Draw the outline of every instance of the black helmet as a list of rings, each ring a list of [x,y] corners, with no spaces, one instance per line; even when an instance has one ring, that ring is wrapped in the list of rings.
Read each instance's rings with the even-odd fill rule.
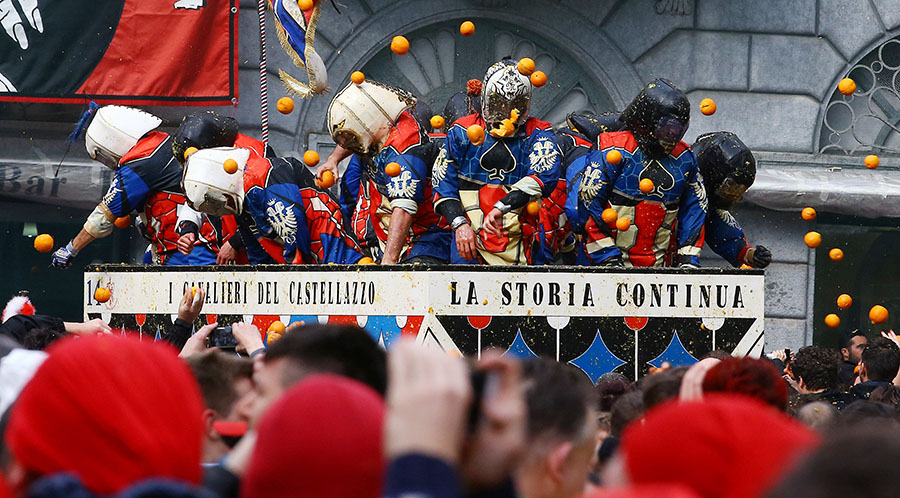
[[[669,80],[657,79],[648,84],[622,112],[621,119],[627,130],[631,131],[644,154],[653,159],[661,159],[668,156],[684,135],[688,128],[690,115],[690,105],[686,94]]]
[[[699,170],[703,177],[708,196],[712,205],[722,209],[727,209],[737,201],[754,182],[756,173],[756,161],[751,151],[734,133],[721,131],[701,135],[692,147],[698,162]]]
[[[418,123],[421,129],[426,131],[426,133],[432,129],[430,122],[431,118],[435,115],[430,105],[422,100],[418,100],[411,110],[412,114]]]
[[[184,118],[173,138],[173,152],[177,160],[183,165],[185,161],[184,153],[190,146],[199,149],[218,147],[229,147],[234,145],[238,131],[238,124],[234,118],[222,116],[212,110],[208,110],[189,115]]]
[[[476,95],[465,92],[459,92],[451,96],[443,110],[443,115],[445,119],[447,130],[457,120],[462,117],[472,114],[476,114],[481,112],[481,99],[480,95]]]
[[[608,112],[601,114],[597,114],[587,111],[574,112],[567,115],[566,121],[569,127],[587,137],[591,142],[596,142],[598,135],[603,133],[622,131],[626,128],[621,120],[621,113],[615,112]]]

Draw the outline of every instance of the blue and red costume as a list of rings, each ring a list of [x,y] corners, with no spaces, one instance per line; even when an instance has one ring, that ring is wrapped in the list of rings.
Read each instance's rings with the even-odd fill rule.
[[[451,245],[451,263],[503,265],[532,264],[535,255],[533,248],[537,232],[536,221],[523,210],[529,199],[538,199],[550,196],[556,187],[560,176],[560,154],[556,139],[548,123],[530,117],[512,137],[498,139],[487,133],[481,145],[474,145],[467,136],[467,127],[476,124],[488,129],[479,113],[460,118],[452,125],[436,160],[432,176],[435,195],[435,208],[439,210],[441,204],[450,202],[461,203],[463,211],[475,233],[479,260],[465,260],[458,252],[454,233]],[[493,209],[495,204],[514,192],[525,202],[517,202],[503,218],[503,235],[499,237],[489,234],[482,228],[484,217]]]
[[[708,216],[705,226],[705,240],[711,249],[726,260],[734,267],[739,267],[746,262],[746,255],[751,248],[740,225],[729,210],[721,209],[712,209]]]
[[[575,162],[566,174],[567,182],[578,193],[567,198],[566,211],[575,231],[581,236],[579,263],[592,265],[605,264],[621,258],[625,265],[646,267],[673,264],[665,257],[673,237],[676,246],[678,263],[699,266],[699,255],[703,245],[704,225],[708,203],[705,191],[694,154],[685,142],[679,142],[665,158],[659,160],[646,157],[629,130],[600,134],[598,138],[598,150],[592,151]],[[628,229],[620,232],[602,221],[602,212],[608,208],[616,209],[619,218],[628,217],[633,221]],[[607,162],[607,152],[618,150],[623,158],[617,165]],[[646,194],[638,188],[642,179],[651,179],[654,188]]]
[[[293,158],[264,158],[251,156],[246,166],[244,177],[244,187],[245,191],[244,210],[252,219],[259,234],[282,248],[281,260],[294,264],[310,264],[325,263],[350,264],[358,262],[363,256],[356,241],[345,232],[340,207],[328,193],[315,185],[315,179],[305,165]]]

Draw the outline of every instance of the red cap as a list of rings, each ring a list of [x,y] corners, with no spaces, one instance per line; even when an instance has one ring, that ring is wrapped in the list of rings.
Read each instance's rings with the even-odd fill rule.
[[[177,356],[177,351],[162,343],[140,342],[135,338],[105,335],[61,339],[46,350],[49,356],[26,386],[13,407],[6,440],[16,460],[27,469],[40,475],[47,475],[65,471],[77,475],[87,489],[97,494],[111,494],[146,478],[168,478],[199,484],[201,476],[200,462],[203,431],[201,397],[198,386],[188,368]]]
[[[606,489],[600,490],[594,493],[587,494],[584,498],[646,498],[650,497],[657,498],[701,498],[689,488],[678,484],[663,484],[655,483],[649,484],[636,485],[615,489]]]
[[[815,433],[768,406],[746,396],[705,394],[703,401],[666,403],[650,411],[642,422],[630,425],[622,436],[626,470],[634,483],[680,483],[688,486],[702,497],[747,498],[762,496],[796,461],[800,456],[818,444],[819,438]]]
[[[382,444],[384,405],[379,395],[372,389],[358,382],[336,375],[314,375],[307,378],[287,391],[266,413],[259,426],[257,443],[242,485],[241,496],[247,498],[313,497],[320,498],[375,498],[380,496],[385,467]]]

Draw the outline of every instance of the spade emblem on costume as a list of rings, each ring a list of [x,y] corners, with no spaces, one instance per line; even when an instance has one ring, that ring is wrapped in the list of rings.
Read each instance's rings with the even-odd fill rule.
[[[672,174],[657,160],[652,160],[644,167],[639,176],[639,181],[648,178],[653,182],[654,188],[647,196],[655,196],[661,198],[665,198],[665,192],[671,191],[675,184],[675,180]]]
[[[517,164],[516,159],[503,141],[495,141],[488,150],[483,154],[479,160],[480,165],[484,170],[489,172],[488,179],[504,181],[507,174],[515,171]]]

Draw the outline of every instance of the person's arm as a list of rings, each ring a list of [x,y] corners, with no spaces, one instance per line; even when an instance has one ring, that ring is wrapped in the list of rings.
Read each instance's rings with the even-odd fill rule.
[[[395,264],[398,262],[402,248],[406,245],[409,229],[412,223],[413,215],[404,209],[399,207],[393,209],[391,217],[389,231],[381,264]]]
[[[592,264],[607,266],[619,266],[623,264],[621,250],[616,246],[611,227],[602,220],[602,213],[606,208],[610,188],[620,174],[623,161],[616,165],[609,164],[606,160],[607,149],[602,151],[593,151],[587,155],[576,159],[567,172],[568,188],[568,195],[566,203],[566,214],[574,230],[582,235],[582,241],[586,253]]]
[[[678,250],[677,259],[679,266],[694,267],[699,267],[699,257],[704,241],[704,227],[707,215],[708,203],[705,187],[694,159],[694,167],[687,178],[681,198],[679,210],[677,217],[677,242]]]
[[[353,152],[338,145],[337,145],[325,162],[320,165],[316,170],[316,174],[317,178],[321,179],[322,175],[325,171],[330,171],[334,176],[335,180],[339,180],[339,175],[338,164],[345,159],[353,154]]]
[[[428,166],[423,159],[414,152],[398,154],[391,150],[386,154],[380,154],[376,160],[380,169],[394,161],[401,166],[400,174],[394,177],[387,177],[387,191],[392,211],[387,241],[382,259],[382,264],[394,264],[398,262],[403,248],[408,244],[409,230],[420,203],[425,201],[426,186],[424,182],[428,180]]]
[[[193,292],[193,288],[187,288],[179,306],[178,311],[178,315],[174,323],[174,328],[172,333],[166,336],[165,340],[174,346],[178,349],[182,349],[192,336],[193,327],[193,323],[197,318],[201,311],[205,297],[205,292],[202,288],[198,288],[196,293]]]
[[[459,199],[458,174],[458,166],[454,158],[459,154],[468,142],[468,138],[463,136],[466,132],[464,128],[454,126],[448,132],[447,137],[434,162],[431,174],[435,211],[446,219],[454,233],[458,252],[464,259],[473,260],[477,258],[477,250],[474,231],[471,227],[469,219]]]

